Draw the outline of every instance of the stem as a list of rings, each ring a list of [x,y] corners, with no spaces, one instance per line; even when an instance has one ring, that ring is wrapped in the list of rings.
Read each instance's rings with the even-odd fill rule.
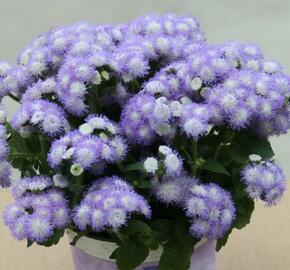
[[[9,92],[8,96],[15,101],[19,103],[20,103],[20,99],[14,95],[10,93]]]
[[[213,156],[214,160],[218,160],[217,159],[220,153],[220,151],[222,147],[222,145],[220,144],[218,145],[217,146],[214,153],[214,158]]]
[[[196,162],[198,154],[197,147],[197,143],[194,139],[192,142],[192,162],[193,160],[192,169],[192,176],[196,176]]]
[[[124,240],[123,236],[122,235],[119,231],[116,231],[114,232],[117,237],[120,241],[121,242],[125,241]]]
[[[73,193],[75,193],[73,197],[72,206],[72,210],[78,202],[82,193],[82,188],[83,178],[83,174],[79,176],[78,176],[76,180],[76,192]]]
[[[71,243],[70,241],[70,245],[75,246],[78,240],[82,237],[87,235],[89,233],[86,231],[82,232],[80,232],[76,235],[72,241]]]
[[[48,165],[46,157],[47,157],[47,149],[45,140],[43,136],[39,133],[39,134],[38,138],[39,137],[40,144],[41,150],[40,148],[41,159],[41,163],[44,167],[45,170],[48,175],[50,174],[50,169]]]
[[[182,147],[180,148],[182,152],[183,152],[186,157],[186,159],[185,160],[190,167],[191,174],[195,173],[194,172],[194,161],[193,161],[191,156],[184,146],[180,146]]]

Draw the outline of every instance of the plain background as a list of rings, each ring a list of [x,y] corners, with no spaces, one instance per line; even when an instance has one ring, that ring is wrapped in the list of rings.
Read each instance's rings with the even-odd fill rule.
[[[172,12],[180,14],[190,14],[198,17],[210,43],[219,43],[230,40],[240,40],[246,42],[254,42],[261,46],[267,58],[277,60],[284,66],[286,71],[290,74],[290,0],[249,0],[245,1],[221,0],[195,0],[190,1],[180,0],[173,1],[167,0],[101,0],[18,0],[0,0],[0,58],[15,62],[16,54],[35,36],[58,24],[66,24],[85,20],[95,23],[115,23],[122,22],[147,13],[165,13]],[[288,191],[280,205],[270,209],[264,208],[262,204],[258,204],[250,225],[242,231],[234,231],[227,246],[218,255],[218,270],[290,270],[290,212],[288,206],[290,202],[290,191]],[[68,270],[73,269],[67,239],[63,239],[59,245],[50,249],[38,247],[26,248],[25,243],[13,241],[1,220],[0,223],[0,270],[45,270],[55,269]],[[289,154],[290,156],[290,135],[272,139],[273,146],[277,154],[277,158],[286,170],[288,179],[290,178]],[[12,199],[3,189],[0,193],[0,212],[4,205]],[[15,110],[15,104],[8,102],[7,107],[11,113]]]

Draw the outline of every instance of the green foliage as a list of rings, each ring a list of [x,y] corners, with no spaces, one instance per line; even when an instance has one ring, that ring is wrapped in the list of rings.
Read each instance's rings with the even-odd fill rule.
[[[231,231],[226,234],[226,235],[221,238],[217,240],[216,249],[216,251],[220,251],[222,247],[224,247],[226,244],[229,238],[229,236],[232,230]]]
[[[163,246],[163,253],[160,259],[158,270],[188,270],[190,266],[190,262],[192,254],[194,250],[194,245],[201,239],[197,239],[190,235],[188,230],[188,226],[187,222],[181,222],[181,221],[176,224],[174,232],[171,237]]]
[[[43,135],[37,133],[32,135],[27,138],[22,137],[18,132],[12,129],[10,125],[7,125],[7,128],[9,136],[9,146],[10,150],[8,158],[14,168],[19,170],[23,176],[35,175],[37,168],[42,174],[50,175],[50,170],[47,163],[46,157],[49,147],[49,143]]]
[[[132,163],[126,166],[124,169],[125,172],[134,171],[142,171],[144,168],[142,163],[138,162],[136,163]]]
[[[62,229],[56,229],[52,237],[49,238],[46,242],[40,243],[38,244],[46,247],[50,247],[54,245],[57,245],[62,237],[64,236],[64,231],[66,230]]]
[[[241,135],[236,137],[235,141],[230,145],[229,150],[230,155],[233,160],[237,162],[242,164],[248,161],[249,159],[249,155],[254,154],[260,155],[263,159],[269,159],[273,157],[274,153],[269,142],[265,139],[263,139],[251,134],[243,134]]]
[[[217,161],[212,159],[207,159],[209,160],[205,160],[205,162],[201,165],[199,169],[204,170],[205,170],[220,174],[230,175],[229,173],[224,166],[224,165]]]
[[[119,270],[132,270],[144,262],[149,253],[149,250],[147,246],[140,240],[135,238],[129,238],[122,242],[120,246],[115,250],[111,257],[112,258],[116,259],[117,265]]]

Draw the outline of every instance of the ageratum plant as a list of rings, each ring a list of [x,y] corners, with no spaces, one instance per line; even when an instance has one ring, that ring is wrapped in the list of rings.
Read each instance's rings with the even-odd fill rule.
[[[35,243],[46,246],[56,245],[67,227],[78,233],[73,243],[83,236],[117,242],[119,247],[112,255],[121,270],[133,269],[144,261],[149,251],[162,246],[163,250],[158,269],[188,269],[195,244],[202,238],[217,239],[217,250],[224,246],[233,228],[241,229],[250,222],[255,200],[263,200],[267,206],[276,205],[285,190],[285,176],[276,162],[268,138],[273,135],[285,134],[290,126],[289,96],[290,92],[290,78],[276,62],[265,60],[260,49],[256,45],[233,42],[217,45],[208,44],[195,18],[170,14],[165,16],[149,15],[124,24],[99,26],[83,23],[53,29],[39,36],[19,54],[15,67],[5,62],[0,62],[0,97],[8,96],[19,103],[19,108],[10,121],[6,120],[3,107],[1,111],[0,175],[2,187],[10,186],[15,202],[6,206],[3,220],[17,240],[27,239],[29,246]],[[21,178],[11,180],[12,168],[20,170]]]

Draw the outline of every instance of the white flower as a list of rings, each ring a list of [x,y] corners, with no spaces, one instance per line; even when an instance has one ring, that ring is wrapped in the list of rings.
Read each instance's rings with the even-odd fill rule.
[[[161,102],[157,102],[157,103],[154,109],[153,113],[156,118],[161,121],[168,121],[170,117],[170,110],[169,106]]]
[[[167,123],[163,123],[155,125],[153,127],[156,133],[161,136],[165,136],[170,134],[171,132],[172,134],[172,129],[170,125]]]
[[[95,73],[92,79],[91,80],[92,83],[96,85],[97,85],[101,84],[102,80],[100,73],[97,71],[95,71]]]
[[[107,146],[109,145],[104,144],[102,148],[101,155],[103,159],[108,160],[112,160],[113,155],[113,151],[112,151],[111,147]]]
[[[148,82],[146,86],[145,87],[146,91],[153,94],[160,93],[162,93],[164,91],[164,87],[163,83],[157,80],[153,81]]]
[[[181,164],[181,162],[179,158],[178,158],[176,154],[172,153],[171,153],[167,155],[166,156],[164,162],[165,165],[167,170],[169,173],[174,172],[175,172],[180,168]]]
[[[265,61],[263,65],[263,70],[268,73],[274,73],[278,71],[280,70],[278,69],[280,69],[278,64],[274,62],[270,61]]]
[[[183,106],[182,105],[179,101],[173,101],[172,103],[171,101],[170,108],[171,112],[173,116],[178,117],[180,117],[182,113]]]
[[[169,203],[177,202],[181,200],[180,196],[182,192],[181,188],[176,182],[172,181],[167,181],[167,182],[160,184],[157,186],[156,195],[158,198],[164,202]]]
[[[186,96],[181,98],[181,103],[184,105],[191,104],[192,102],[190,98]]]
[[[207,192],[205,188],[203,186],[199,185],[194,185],[190,190],[194,195],[203,196],[205,196]]]
[[[99,117],[96,117],[92,118],[88,120],[88,124],[92,127],[96,129],[104,129],[104,128],[106,124],[105,120],[103,118]]]
[[[85,123],[83,124],[79,127],[80,134],[81,133],[83,135],[88,135],[92,134],[94,130],[92,126],[90,124],[86,123]]]
[[[259,155],[255,154],[251,154],[249,157],[250,161],[254,161],[253,162],[257,161],[261,161],[262,159],[263,158]]]
[[[83,65],[85,64],[78,66],[78,68],[76,70],[76,74],[81,77],[85,77],[89,75],[90,72],[89,67],[88,65]]]
[[[112,197],[109,197],[102,200],[102,207],[106,210],[107,210],[114,207],[116,204],[116,198]]]
[[[146,27],[146,31],[151,34],[153,34],[159,32],[161,29],[161,27],[160,23],[153,21],[151,21]]]
[[[172,149],[165,145],[161,145],[161,147],[160,145],[158,151],[164,155],[168,155],[168,154],[172,153]]]
[[[75,176],[80,176],[83,172],[84,171],[83,167],[82,167],[78,164],[73,164],[70,169],[71,174]]]
[[[56,38],[53,43],[52,45],[56,50],[60,50],[61,51],[65,49],[67,44],[67,42],[65,38],[61,37],[57,38]]]
[[[156,41],[156,45],[158,49],[159,49],[161,53],[167,53],[169,48],[169,43],[168,39],[167,39],[163,37],[159,37]]]
[[[70,148],[64,153],[62,157],[63,159],[67,159],[71,158],[75,150],[76,149],[72,147]]]
[[[45,90],[46,92],[50,92],[54,91],[56,86],[56,82],[55,79],[51,78],[48,79],[44,81],[43,80],[42,86]]]
[[[158,163],[157,159],[153,158],[154,157],[151,157],[147,158],[144,162],[144,168],[146,172],[151,173],[155,173],[157,171],[158,167]]]
[[[232,109],[236,107],[237,103],[237,99],[235,95],[231,93],[227,92],[229,93],[225,93],[223,97],[222,97],[220,101],[222,106],[226,109]]]
[[[191,89],[195,91],[199,90],[201,88],[202,84],[202,80],[198,77],[197,77],[193,79],[190,84],[191,85]]]
[[[0,76],[6,76],[8,71],[12,68],[11,67],[8,63],[4,62],[1,62],[0,65]]]
[[[126,220],[126,213],[123,209],[117,208],[113,209],[112,209],[109,214],[108,221],[109,225],[113,227],[113,229],[116,229],[124,224]]]
[[[200,198],[196,197],[191,197],[186,204],[187,210],[187,214],[191,216],[199,215],[203,213],[202,212],[206,210],[206,206],[204,200]]]
[[[86,52],[89,48],[89,46],[87,42],[83,41],[80,41],[78,42],[74,45],[72,49],[72,53],[77,56],[77,55],[81,55]]]
[[[70,92],[74,94],[83,94],[86,90],[86,86],[84,85],[85,84],[79,81],[76,81],[72,83],[70,87]]]
[[[36,111],[32,116],[30,122],[33,124],[37,124],[43,120],[44,115],[42,111]]]
[[[67,187],[68,183],[67,179],[62,175],[61,174],[57,174],[53,176],[53,180],[54,184],[56,187],[65,188]]]
[[[33,62],[30,67],[30,71],[34,74],[37,75],[41,75],[42,73],[46,68],[45,63],[38,61],[40,62]]]

